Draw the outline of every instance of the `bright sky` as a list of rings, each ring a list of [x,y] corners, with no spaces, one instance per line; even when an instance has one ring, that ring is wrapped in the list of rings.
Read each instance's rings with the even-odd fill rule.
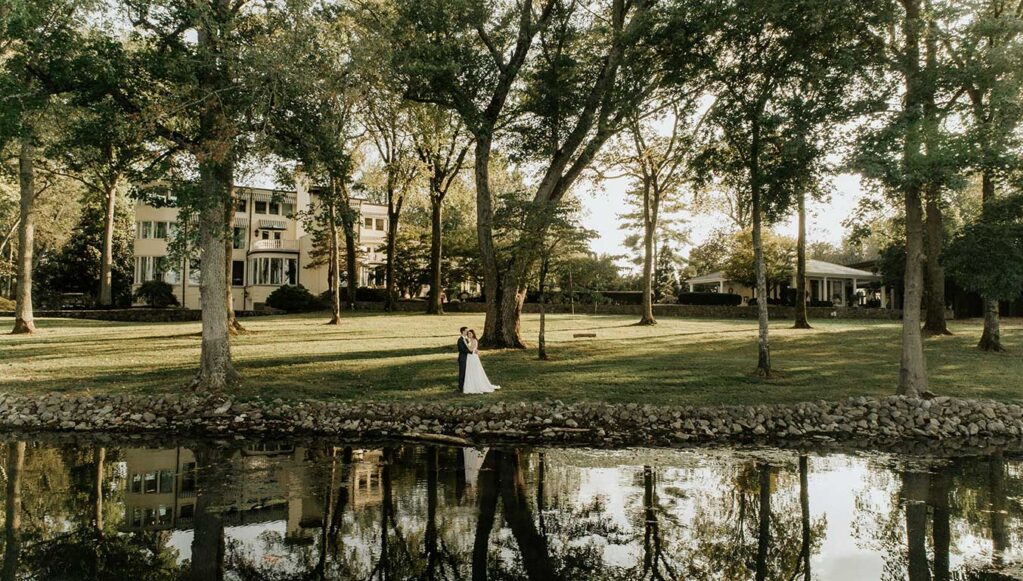
[[[589,210],[584,222],[587,227],[600,233],[599,239],[592,242],[594,252],[618,255],[630,253],[622,244],[627,233],[620,229],[620,214],[626,210],[625,199],[626,179],[604,180],[602,192],[598,187],[590,187],[580,192],[585,206]],[[808,223],[807,234],[808,242],[824,241],[839,245],[845,233],[842,223],[854,210],[863,194],[859,176],[850,174],[842,174],[833,179],[834,193],[828,202],[807,201]],[[714,228],[729,223],[728,217],[718,213],[705,213],[686,216],[691,233],[691,240],[694,245],[703,242]],[[794,214],[789,220],[775,225],[774,230],[780,234],[795,237],[797,233],[797,222]],[[688,248],[683,248],[683,253],[688,252]]]

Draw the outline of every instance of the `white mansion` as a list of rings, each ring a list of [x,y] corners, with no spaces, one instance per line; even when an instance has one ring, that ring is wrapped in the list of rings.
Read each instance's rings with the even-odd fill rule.
[[[302,284],[315,295],[329,290],[327,265],[318,265],[311,255],[313,239],[295,213],[316,206],[316,193],[300,182],[295,192],[245,187],[236,187],[237,206],[234,225],[232,285],[235,310],[261,309],[269,294],[282,285]],[[177,225],[179,211],[174,207],[157,207],[140,202],[135,205],[134,288],[149,280],[160,279],[172,285],[182,307],[199,309],[199,272],[197,260],[185,260],[173,265],[168,256],[168,245]],[[380,250],[386,239],[387,223],[386,206],[361,200],[352,200],[359,213],[358,245],[360,250],[358,269],[358,286],[378,287],[384,284],[383,268],[384,256]]]

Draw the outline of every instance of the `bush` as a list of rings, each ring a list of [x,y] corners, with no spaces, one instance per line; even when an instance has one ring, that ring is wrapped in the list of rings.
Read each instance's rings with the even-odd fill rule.
[[[742,299],[741,295],[728,293],[692,292],[679,293],[678,304],[689,305],[737,306],[741,305]]]
[[[323,308],[322,302],[303,286],[301,284],[292,286],[281,286],[270,294],[267,298],[266,302],[267,306],[284,311],[288,313],[295,313],[315,311]]]
[[[158,308],[163,308],[180,305],[177,298],[173,293],[173,288],[170,284],[160,280],[153,280],[142,283],[133,295],[133,300],[144,303],[151,307]]]
[[[602,291],[603,297],[608,300],[610,304],[621,305],[640,305],[643,301],[643,291]]]
[[[386,302],[386,288],[356,287],[356,300],[362,302]]]
[[[833,307],[834,305],[833,301],[827,300],[822,301],[816,299],[812,299],[809,304],[809,306],[814,307]]]
[[[0,296],[0,310],[7,311],[12,311],[15,309],[16,305],[15,301],[4,297]]]

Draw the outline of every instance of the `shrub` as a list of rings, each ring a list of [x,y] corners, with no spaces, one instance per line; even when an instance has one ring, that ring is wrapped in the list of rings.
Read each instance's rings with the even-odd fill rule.
[[[301,284],[292,286],[282,286],[272,292],[267,298],[266,302],[267,306],[290,313],[296,313],[313,311],[322,309],[322,302],[303,286]]]
[[[160,280],[151,280],[141,284],[139,288],[134,292],[133,297],[135,301],[141,302],[155,308],[163,308],[180,305],[177,298],[173,293],[173,288],[170,284]]]
[[[356,300],[362,302],[385,302],[386,298],[386,288],[357,287],[356,292]]]
[[[15,309],[16,305],[15,301],[12,300],[5,297],[0,296],[0,310],[7,311],[12,311]]]
[[[643,291],[602,291],[602,296],[612,304],[619,305],[640,305],[643,301]]]
[[[691,292],[679,293],[678,304],[689,305],[737,306],[742,303],[742,298],[739,294],[725,293]]]

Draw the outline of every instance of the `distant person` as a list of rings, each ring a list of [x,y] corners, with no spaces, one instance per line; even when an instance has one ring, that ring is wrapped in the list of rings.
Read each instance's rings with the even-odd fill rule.
[[[471,352],[466,334],[468,327],[460,327],[460,336],[457,343],[459,373],[458,388],[459,392],[464,392],[467,362],[468,356]]]
[[[478,351],[478,340],[474,329],[465,331],[459,347],[460,384],[462,393],[469,394],[475,394],[492,393],[501,387],[491,384],[483,368]],[[463,364],[462,353],[463,344],[468,350]]]

